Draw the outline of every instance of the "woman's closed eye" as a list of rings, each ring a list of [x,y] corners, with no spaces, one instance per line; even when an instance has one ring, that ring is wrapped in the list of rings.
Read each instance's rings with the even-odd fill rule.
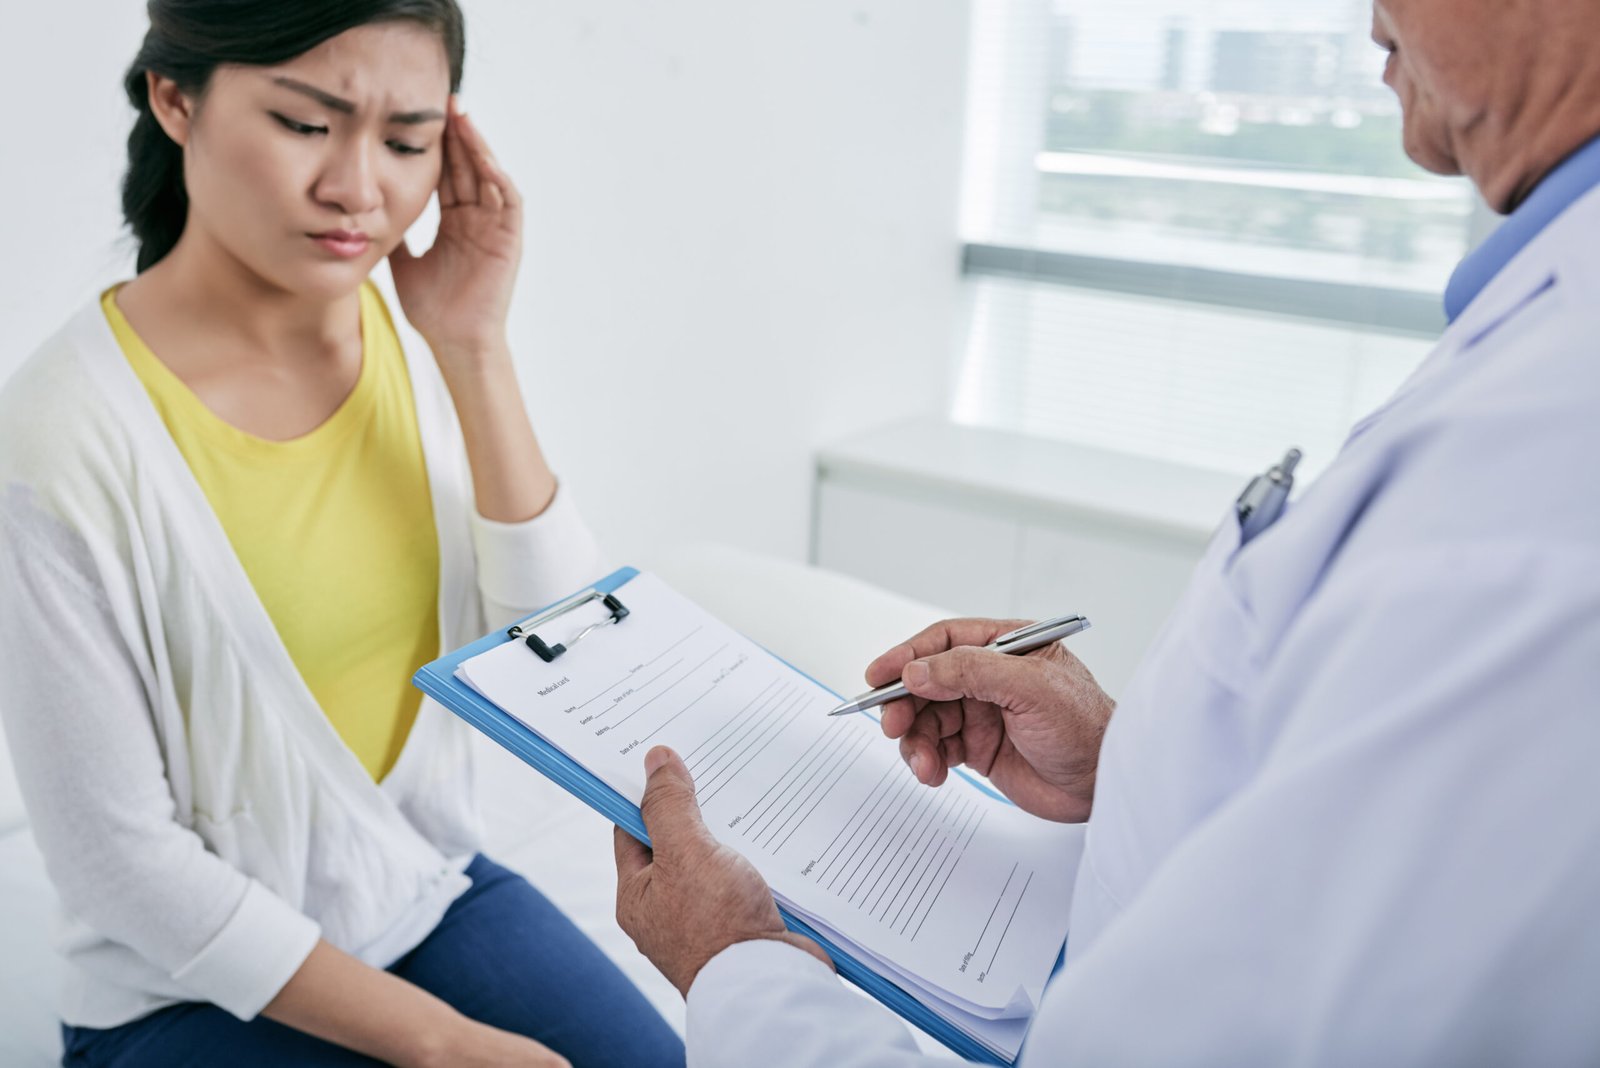
[[[274,119],[287,129],[299,135],[308,136],[328,133],[328,127],[299,122],[275,111],[270,113]]]
[[[329,127],[299,122],[275,111],[270,113],[273,118],[286,129],[300,136],[312,136],[328,134]],[[392,139],[384,143],[399,155],[408,156],[421,155],[427,153],[427,147],[414,145],[404,141]]]

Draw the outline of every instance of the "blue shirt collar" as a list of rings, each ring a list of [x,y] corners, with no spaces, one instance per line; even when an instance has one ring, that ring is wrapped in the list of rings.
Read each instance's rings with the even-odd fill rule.
[[[1484,242],[1463,260],[1450,279],[1444,297],[1446,316],[1453,323],[1510,261],[1557,217],[1586,193],[1600,184],[1600,138],[1596,138],[1570,156],[1540,182],[1531,193]]]

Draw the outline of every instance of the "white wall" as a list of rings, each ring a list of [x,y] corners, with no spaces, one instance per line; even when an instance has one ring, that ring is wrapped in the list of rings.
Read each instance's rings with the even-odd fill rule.
[[[965,0],[819,0],[773,4],[726,1],[466,0],[470,53],[463,99],[530,200],[528,244],[511,331],[526,392],[547,449],[611,549],[636,557],[657,543],[710,537],[797,558],[806,548],[812,447],[869,425],[944,407],[958,298],[957,190],[967,24]],[[14,104],[0,181],[0,313],[9,343],[0,348],[2,378],[81,301],[130,270],[131,256],[118,237],[117,188],[129,113],[116,84],[143,31],[142,5],[125,0],[80,1],[11,11],[13,54],[0,73],[0,92]]]
[[[0,97],[8,101],[9,120],[0,158],[0,376],[2,380],[83,301],[109,283],[132,273],[132,245],[120,238],[119,185],[132,113],[120,89],[121,74],[135,53],[146,26],[142,4],[117,0],[71,0],[56,4],[6,5],[8,56],[0,68]]]

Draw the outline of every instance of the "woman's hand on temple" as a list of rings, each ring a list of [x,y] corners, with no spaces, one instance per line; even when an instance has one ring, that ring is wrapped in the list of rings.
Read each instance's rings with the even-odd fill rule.
[[[422,256],[414,256],[403,242],[389,255],[398,297],[408,320],[421,332],[441,361],[466,361],[505,351],[506,320],[522,251],[522,198],[512,182],[499,166],[477,126],[459,109],[452,95],[443,143],[443,158],[438,190],[440,221],[434,243]]]
[[[521,253],[522,199],[513,184],[498,165],[477,127],[458,110],[452,97],[444,140],[444,155],[439,183],[440,223],[433,246],[421,257],[413,257],[402,243],[390,256],[399,301],[406,316],[428,342],[456,409],[472,475],[475,504],[480,516],[503,523],[521,523],[541,515],[554,499],[557,484],[534,436],[507,342],[506,323]]]

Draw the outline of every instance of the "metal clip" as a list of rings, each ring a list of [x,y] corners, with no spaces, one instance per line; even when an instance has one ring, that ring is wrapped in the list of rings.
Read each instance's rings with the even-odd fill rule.
[[[521,640],[544,661],[550,663],[597,629],[618,623],[630,615],[629,611],[615,595],[592,588],[551,606],[537,615],[521,621],[508,629],[508,636],[515,640]],[[565,643],[547,644],[533,630],[596,600],[600,600],[611,613],[610,618],[589,625]]]

